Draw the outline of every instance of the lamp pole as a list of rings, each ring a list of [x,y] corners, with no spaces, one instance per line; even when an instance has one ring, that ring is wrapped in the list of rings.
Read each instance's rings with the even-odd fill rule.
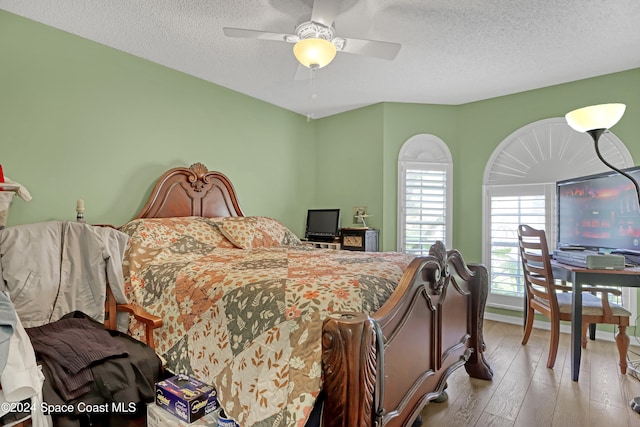
[[[594,129],[585,131],[593,138],[596,153],[598,157],[601,161],[603,163],[611,169],[624,176],[630,180],[634,185],[636,192],[638,203],[640,209],[640,186],[636,180],[632,176],[609,163],[609,162],[605,160],[600,151],[599,146],[599,140],[600,136],[604,133],[606,129],[599,128],[601,129]]]

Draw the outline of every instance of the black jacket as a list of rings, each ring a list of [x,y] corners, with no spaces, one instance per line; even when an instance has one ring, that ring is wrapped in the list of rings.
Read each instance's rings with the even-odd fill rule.
[[[46,364],[42,364],[45,377],[43,389],[43,400],[50,406],[69,404],[74,409],[74,413],[52,413],[55,426],[83,426],[89,419],[92,425],[122,426],[124,418],[138,415],[146,409],[145,403],[153,401],[155,394],[155,383],[161,379],[162,371],[162,364],[155,351],[143,343],[123,333],[104,329],[103,325],[89,318],[81,312],[74,312],[62,318],[86,319],[87,324],[108,334],[108,345],[118,349],[120,356],[108,357],[97,363],[91,363],[89,368],[94,379],[88,384],[89,390],[80,396],[72,399],[65,399],[58,386],[59,381],[54,370]],[[98,410],[92,412],[85,409],[91,405]]]

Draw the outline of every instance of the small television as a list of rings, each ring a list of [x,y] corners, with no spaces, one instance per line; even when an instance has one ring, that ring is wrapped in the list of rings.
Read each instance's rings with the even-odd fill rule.
[[[332,242],[339,236],[340,224],[340,209],[309,209],[307,212],[305,239],[315,241],[328,242]]]
[[[613,171],[560,181],[556,182],[557,208],[557,247],[570,246],[579,246],[592,250],[623,250],[640,251],[640,209],[635,187],[628,178],[616,172]],[[640,167],[634,167],[623,170],[635,179],[640,181]]]

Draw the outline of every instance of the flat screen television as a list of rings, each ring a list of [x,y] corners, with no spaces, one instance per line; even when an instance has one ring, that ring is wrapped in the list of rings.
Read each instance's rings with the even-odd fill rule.
[[[340,224],[340,209],[309,209],[307,214],[305,238],[313,241],[332,242],[339,236]]]
[[[557,196],[557,247],[570,246],[580,246],[592,250],[623,250],[640,251],[640,212],[638,199],[633,182],[616,172],[612,171],[604,173],[560,181],[556,182]],[[623,170],[640,182],[640,166]]]

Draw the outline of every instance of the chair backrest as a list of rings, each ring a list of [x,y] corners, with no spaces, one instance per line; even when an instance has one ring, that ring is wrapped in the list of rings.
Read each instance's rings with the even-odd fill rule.
[[[528,299],[536,298],[547,302],[552,311],[557,311],[558,307],[557,296],[556,298],[554,280],[546,237],[544,230],[538,230],[526,225],[518,225],[518,238],[520,255],[522,263],[527,296]]]

